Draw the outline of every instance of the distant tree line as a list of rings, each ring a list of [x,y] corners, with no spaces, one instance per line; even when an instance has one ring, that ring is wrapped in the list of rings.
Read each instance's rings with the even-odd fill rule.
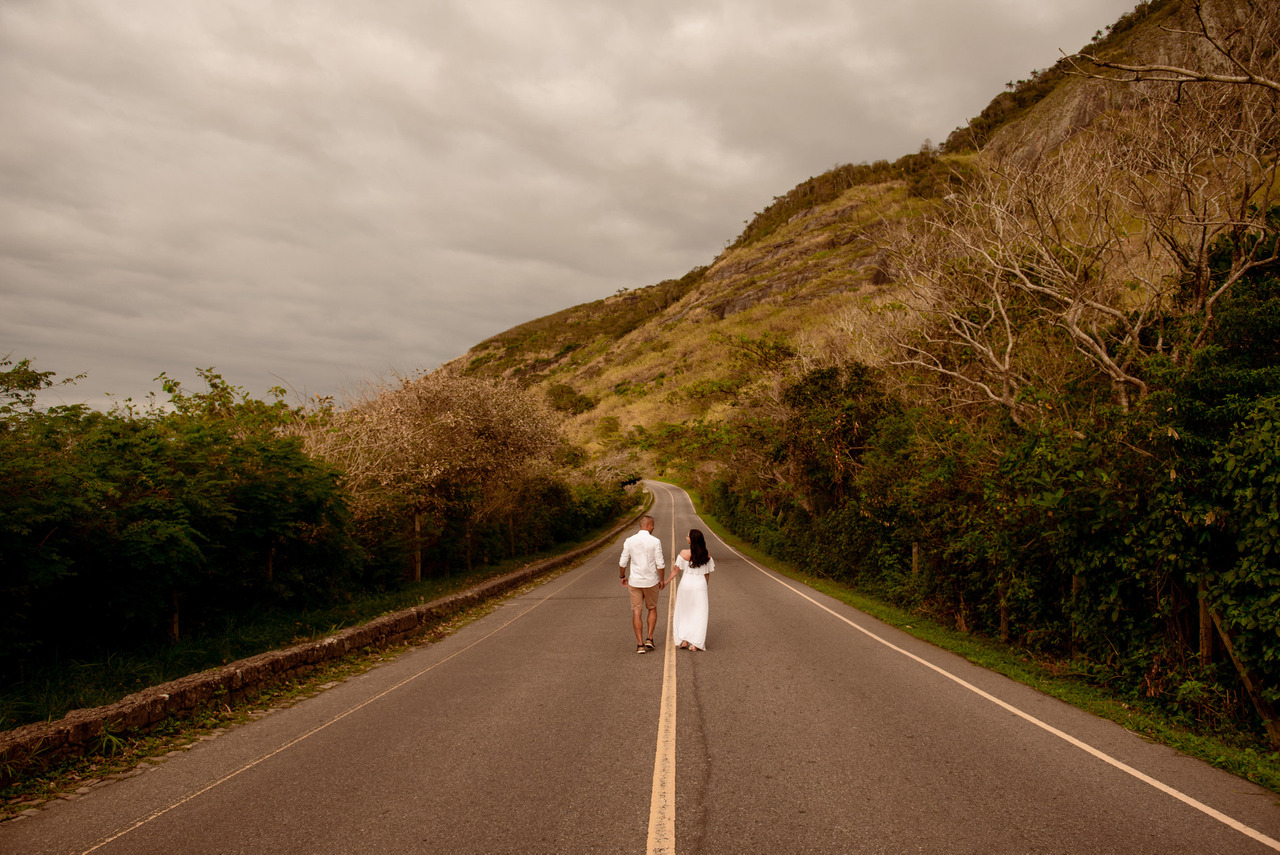
[[[687,295],[703,280],[707,267],[695,267],[682,277],[641,288],[620,290],[614,297],[567,309],[519,325],[473,347],[471,353],[475,354],[464,369],[465,374],[484,377],[508,376],[528,386],[569,365],[582,364],[599,355],[599,343],[620,339]],[[562,400],[555,403],[558,409],[567,410],[582,406],[585,402],[575,400],[566,407]]]
[[[104,413],[81,405],[40,408],[36,393],[55,383],[52,373],[39,371],[27,360],[0,360],[0,675],[13,678],[24,665],[53,657],[80,658],[199,634],[257,611],[299,609],[336,603],[361,593],[394,589],[423,574],[453,573],[574,539],[618,514],[623,496],[619,482],[599,484],[556,463],[565,454],[557,423],[540,401],[502,383],[443,374],[403,380],[345,408],[327,400],[306,408],[287,406],[279,389],[271,402],[255,400],[211,370],[200,372],[207,389],[193,393],[162,374],[168,405],[121,406]]]

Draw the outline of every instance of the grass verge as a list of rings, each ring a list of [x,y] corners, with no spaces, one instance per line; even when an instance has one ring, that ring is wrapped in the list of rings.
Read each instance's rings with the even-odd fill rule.
[[[91,752],[57,762],[0,790],[0,822],[12,820],[57,799],[74,799],[113,781],[144,774],[146,770],[243,724],[311,697],[421,645],[435,642],[493,611],[501,602],[520,596],[578,565],[552,569],[524,585],[427,627],[422,635],[407,643],[352,653],[342,659],[318,666],[303,677],[271,684],[238,704],[206,705],[183,717],[167,719],[143,735],[103,734]],[[333,631],[470,587],[536,560],[588,545],[609,531],[624,515],[573,543],[559,545],[555,551],[488,567],[469,575],[429,580],[392,594],[378,595],[324,613],[346,622],[333,623],[311,636],[299,636],[295,630],[284,643],[271,646],[273,639],[286,637],[275,631],[243,632],[234,644],[247,644],[254,653],[329,634]],[[117,690],[120,697],[136,690]],[[315,626],[325,625],[326,619],[319,619]],[[179,676],[200,670],[186,669]]]
[[[829,578],[817,576],[771,556],[733,534],[704,509],[700,495],[694,489],[678,484],[690,494],[696,511],[707,527],[738,551],[776,571],[916,637],[1090,713],[1112,721],[1142,737],[1173,748],[1280,794],[1280,754],[1254,734],[1202,735],[1190,730],[1162,711],[1108,692],[1106,688],[1069,675],[1071,668],[1067,663],[1037,658],[1020,648],[946,627],[921,614],[912,613],[860,593]]]
[[[58,720],[71,711],[108,705],[142,689],[265,652],[332,635],[345,628],[360,625],[381,616],[447,596],[530,564],[589,544],[614,525],[609,522],[572,543],[559,544],[552,549],[464,572],[433,577],[393,591],[375,593],[326,607],[293,611],[266,609],[225,622],[214,631],[202,633],[172,645],[158,645],[144,649],[110,651],[91,660],[63,659],[30,666],[20,681],[0,687],[0,732],[33,722]]]
[[[415,641],[381,649],[361,651],[314,669],[302,678],[271,684],[238,705],[206,705],[181,718],[169,718],[140,737],[103,734],[93,752],[65,759],[0,790],[0,822],[10,820],[58,799],[73,799],[109,782],[136,776],[201,743],[218,737],[228,730],[304,700],[382,664],[421,644],[434,642],[492,611],[502,600],[522,593],[565,570],[557,570],[534,582],[433,625]]]

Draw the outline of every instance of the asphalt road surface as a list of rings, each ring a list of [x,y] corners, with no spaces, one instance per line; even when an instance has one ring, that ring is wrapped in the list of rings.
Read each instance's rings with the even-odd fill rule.
[[[456,632],[297,704],[194,747],[145,772],[0,827],[0,853],[642,853],[1225,853],[1280,852],[1280,808],[1275,795],[940,651],[744,559],[708,535],[717,570],[710,579],[710,626],[706,652],[677,651],[663,641],[655,653],[636,655],[626,593],[616,576],[619,544]],[[668,485],[648,482],[657,497],[653,512],[669,563],[690,527],[701,527],[685,494]],[[672,591],[660,596],[658,637],[667,632]]]

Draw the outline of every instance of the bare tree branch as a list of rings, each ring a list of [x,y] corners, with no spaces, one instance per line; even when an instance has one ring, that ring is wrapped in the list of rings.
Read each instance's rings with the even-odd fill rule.
[[[1275,77],[1269,66],[1277,47],[1277,12],[1272,4],[1249,2],[1241,4],[1246,13],[1240,20],[1230,20],[1228,10],[1220,10],[1230,29],[1224,36],[1216,34],[1206,15],[1205,2],[1194,2],[1191,6],[1198,25],[1197,29],[1189,30],[1173,27],[1162,27],[1167,33],[1205,42],[1210,53],[1223,67],[1182,65],[1158,62],[1146,63],[1120,62],[1087,51],[1077,55],[1094,67],[1124,73],[1125,77],[1101,74],[1083,65],[1074,57],[1068,58],[1075,73],[1091,78],[1127,83],[1143,83],[1147,82],[1185,84],[1210,83],[1261,87],[1280,93],[1280,80]]]

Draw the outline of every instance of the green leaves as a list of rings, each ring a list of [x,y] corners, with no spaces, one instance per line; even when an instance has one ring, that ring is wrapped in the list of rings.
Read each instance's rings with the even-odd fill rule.
[[[0,376],[0,677],[10,677],[41,659],[85,657],[194,636],[250,613],[331,605],[357,593],[396,586],[407,580],[413,546],[435,545],[427,560],[447,571],[545,549],[556,541],[575,540],[616,516],[625,500],[620,476],[602,485],[585,478],[572,485],[550,468],[551,454],[563,450],[556,419],[541,402],[512,384],[442,375],[417,379],[362,407],[340,410],[327,400],[308,412],[283,404],[283,389],[270,401],[256,400],[209,368],[198,371],[206,388],[197,392],[162,374],[168,406],[121,406],[107,414],[80,407],[38,409],[35,394],[55,384],[52,373],[35,371],[25,359]],[[332,454],[332,462],[304,446],[305,437]]]
[[[1280,699],[1280,608],[1280,555],[1275,548],[1280,539],[1280,427],[1280,397],[1270,397],[1259,400],[1246,420],[1238,426],[1229,443],[1214,453],[1213,464],[1220,472],[1219,487],[1222,503],[1233,510],[1227,520],[1227,532],[1234,547],[1234,560],[1228,569],[1210,578],[1210,598],[1221,610],[1224,621],[1230,627],[1241,657],[1262,671],[1265,695],[1271,700]]]
[[[15,363],[7,356],[0,360],[0,374],[0,429],[6,423],[32,414],[36,409],[38,392],[57,386],[73,384],[85,375],[54,382],[54,371],[35,371],[31,359],[22,359]]]
[[[1101,409],[1078,434],[954,416],[925,409],[908,410],[881,389],[874,373],[857,368],[812,371],[782,389],[775,418],[756,417],[752,435],[768,442],[738,440],[725,449],[719,478],[706,492],[708,507],[736,531],[783,558],[976,632],[1000,636],[1054,656],[1074,658],[1079,667],[1119,688],[1217,724],[1246,715],[1230,662],[1204,662],[1199,655],[1197,587],[1203,580],[1249,667],[1262,674],[1268,696],[1276,696],[1280,675],[1280,397],[1262,399],[1246,422],[1224,437],[1205,435],[1211,421],[1186,423],[1187,399],[1164,390],[1130,412]],[[767,445],[773,452],[750,458],[742,448]],[[1162,381],[1178,381],[1177,367],[1165,366]]]
[[[333,469],[306,456],[299,440],[280,431],[293,417],[288,407],[251,399],[210,370],[201,372],[209,389],[189,395],[176,381],[163,380],[173,407],[100,413],[79,407],[11,413],[0,435],[0,671],[22,657],[56,645],[72,651],[103,638],[137,642],[172,634],[176,608],[184,612],[183,625],[194,626],[247,605],[287,596],[314,596],[350,571],[349,532],[344,528],[345,500]],[[9,384],[45,388],[53,383],[50,374],[28,371]]]

